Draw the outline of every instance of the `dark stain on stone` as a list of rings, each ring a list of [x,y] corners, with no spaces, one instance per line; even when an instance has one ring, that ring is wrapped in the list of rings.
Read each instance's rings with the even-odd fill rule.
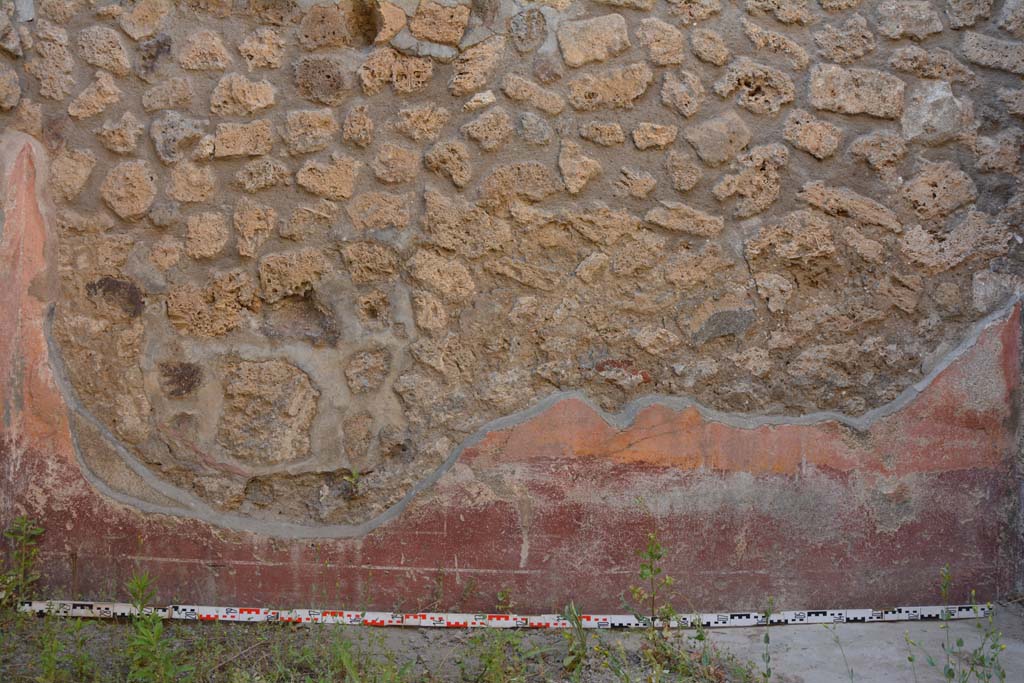
[[[61,113],[55,116],[45,116],[42,127],[43,143],[49,151],[54,152],[61,148],[65,141],[66,137],[66,130],[71,121],[66,114]]]
[[[301,8],[295,0],[252,0],[249,4],[249,10],[264,22],[274,25],[283,26],[297,21],[301,14]],[[197,0],[190,0],[190,4],[201,5]]]
[[[694,343],[702,344],[710,340],[730,335],[740,337],[755,321],[756,315],[751,309],[737,309],[733,310],[724,310],[713,313],[693,336]]]
[[[407,463],[412,461],[415,454],[412,441],[407,432],[389,425],[381,428],[378,441],[380,454],[384,457]]]
[[[274,491],[272,483],[264,478],[253,478],[246,483],[244,494],[245,500],[258,507],[263,507],[271,504],[274,500]]]
[[[344,99],[347,92],[355,88],[357,84],[355,72],[339,59],[324,55],[309,55],[301,58],[294,63],[294,77],[297,88],[302,95],[320,103],[333,106],[339,104]]]
[[[172,41],[170,36],[165,33],[161,33],[148,40],[139,43],[139,51],[140,57],[137,72],[140,77],[144,79],[153,74],[157,67],[160,59],[171,54]]]
[[[271,307],[264,308],[264,315],[261,325],[261,332],[272,340],[287,341],[301,341],[316,347],[336,347],[341,338],[341,334],[333,314],[320,305],[309,296],[299,298],[293,297],[286,299]]]
[[[179,398],[187,396],[194,392],[200,385],[202,381],[202,368],[197,364],[186,362],[164,362],[159,365],[161,384],[164,391],[170,398]]]
[[[86,292],[88,296],[93,297],[100,296],[110,304],[118,307],[128,316],[134,318],[140,316],[143,310],[145,301],[143,291],[131,281],[105,276],[86,285]]]

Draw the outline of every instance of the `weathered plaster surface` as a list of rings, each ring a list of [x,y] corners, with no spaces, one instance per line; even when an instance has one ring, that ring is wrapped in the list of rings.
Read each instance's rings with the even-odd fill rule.
[[[45,222],[35,199],[32,147],[9,147],[3,250],[4,264],[23,263],[18,291],[5,299],[3,313],[17,333],[3,337],[0,352],[32,371],[3,374],[7,403],[2,458],[4,517],[23,511],[46,520],[47,579],[56,591],[116,596],[120,581],[139,564],[156,571],[168,592],[212,600],[285,604],[321,602],[421,608],[431,604],[488,609],[499,590],[510,589],[524,607],[549,610],[570,597],[613,610],[634,569],[633,551],[654,526],[670,550],[668,567],[686,580],[688,599],[711,608],[756,604],[770,593],[786,604],[861,604],[930,598],[931,577],[947,561],[967,584],[993,595],[1012,586],[1016,397],[1019,382],[1020,318],[1017,310],[994,318],[900,404],[862,424],[827,414],[794,419],[718,415],[684,401],[636,404],[628,415],[606,416],[579,397],[563,397],[491,427],[488,434],[466,448],[450,470],[394,518],[359,539],[283,539],[274,534],[226,530],[222,524],[187,519],[187,509],[168,514],[147,513],[96,491],[77,461],[69,414],[48,358],[44,329],[49,304],[30,293],[45,277]],[[91,438],[87,423],[79,423],[78,439]]]
[[[656,526],[671,548],[670,564],[705,604],[754,606],[765,590],[799,605],[924,597],[934,572],[947,560],[977,587],[995,594],[1011,587],[1016,552],[1021,176],[1021,14],[1015,3],[970,12],[962,3],[671,2],[631,9],[600,2],[382,3],[173,6],[160,0],[90,8],[57,0],[40,4],[38,19],[0,21],[0,153],[4,162],[0,368],[3,396],[2,520],[24,509],[46,519],[52,582],[93,591],[140,561],[210,599],[306,600],[334,580],[339,598],[415,602],[453,572],[460,604],[483,608],[507,582],[536,607],[578,591],[614,609],[646,530]]]

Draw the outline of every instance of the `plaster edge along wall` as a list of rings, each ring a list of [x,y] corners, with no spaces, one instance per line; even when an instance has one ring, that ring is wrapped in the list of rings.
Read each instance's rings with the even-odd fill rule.
[[[1019,590],[1018,410],[1021,325],[1019,305],[1007,306],[980,323],[932,374],[860,423],[827,415],[762,420],[707,411],[683,399],[648,398],[616,416],[605,415],[578,396],[555,397],[473,439],[434,485],[423,490],[403,511],[359,539],[288,538],[227,529],[180,514],[159,514],[122,504],[89,483],[76,455],[76,439],[98,449],[103,443],[69,408],[58,386],[44,335],[53,288],[52,212],[39,190],[47,162],[42,146],[15,132],[2,137],[4,218],[0,250],[5,285],[0,293],[0,392],[4,398],[0,463],[0,524],[23,512],[43,521],[42,569],[45,596],[119,598],[124,580],[139,567],[157,576],[162,599],[218,604],[313,605],[387,609],[494,609],[499,591],[509,590],[521,612],[557,610],[571,599],[593,611],[617,610],[638,565],[634,553],[655,526],[667,550],[666,571],[677,578],[685,606],[704,610],[758,608],[770,594],[780,607],[880,606],[935,601],[938,569],[947,562],[958,579],[953,599],[964,599],[970,586],[985,600]],[[128,471],[117,474],[114,456],[104,480],[141,490]],[[152,506],[173,505],[152,493]]]

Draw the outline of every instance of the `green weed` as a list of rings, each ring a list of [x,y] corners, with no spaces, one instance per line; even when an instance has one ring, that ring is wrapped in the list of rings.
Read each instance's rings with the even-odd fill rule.
[[[665,550],[655,529],[648,534],[645,546],[639,550],[638,583],[628,589],[636,606],[632,607],[637,619],[646,625],[642,636],[644,640],[639,652],[647,683],[681,680],[695,683],[752,680],[751,666],[739,664],[731,657],[719,652],[710,644],[706,628],[698,619],[692,635],[685,630],[672,630],[672,622],[677,620],[678,614],[673,606],[675,579],[667,574],[664,567]],[[598,650],[603,659],[602,666],[622,681],[636,681],[623,650],[602,648]]]
[[[768,683],[772,679],[771,658],[770,646],[771,642],[770,635],[771,619],[774,609],[774,597],[769,597],[767,606],[762,615],[764,620],[765,626],[764,633],[762,639],[763,645],[762,658],[763,668],[761,672],[761,679],[764,683]]]
[[[38,553],[38,541],[44,532],[43,528],[36,525],[29,517],[23,515],[15,518],[9,528],[3,532],[13,547],[10,554],[9,566],[0,577],[0,607],[16,605],[18,601],[27,600],[33,598],[33,589],[40,576],[37,569]]]
[[[570,623],[570,628],[563,632],[567,647],[567,653],[563,661],[563,669],[572,675],[573,682],[579,680],[587,660],[588,652],[588,632],[583,626],[581,616],[574,603],[570,602],[563,612],[563,618]]]
[[[180,662],[180,657],[164,634],[164,621],[151,606],[156,595],[152,579],[146,572],[134,574],[126,585],[131,601],[137,612],[133,617],[127,645],[127,653],[129,661],[129,683],[167,683],[192,680],[192,667]]]
[[[627,654],[624,647],[620,641],[613,646],[609,646],[599,643],[594,647],[595,654],[601,658],[601,667],[608,671],[621,683],[631,683],[632,677]]]
[[[67,629],[67,635],[71,645],[65,648],[64,662],[70,673],[70,679],[76,683],[99,680],[99,669],[93,656],[89,650],[89,640],[87,635],[85,622],[81,619],[73,619]]]
[[[67,674],[60,668],[62,648],[56,626],[57,620],[48,614],[45,618],[43,628],[39,638],[39,652],[38,661],[40,672],[36,679],[36,683],[61,683],[67,680]]]
[[[1002,642],[1002,633],[995,627],[991,602],[987,605],[988,617],[981,619],[981,607],[977,604],[975,591],[971,590],[970,601],[975,617],[973,624],[978,634],[978,644],[972,649],[967,649],[963,638],[953,639],[950,624],[953,615],[945,609],[940,616],[945,637],[941,647],[944,656],[941,664],[918,642],[911,639],[908,631],[904,634],[907,656],[916,682],[917,680],[917,652],[931,668],[940,669],[945,680],[960,683],[972,681],[1005,681],[1007,674],[999,658],[1006,647]],[[944,605],[949,604],[953,578],[948,563],[940,572],[940,594]]]
[[[420,679],[414,677],[414,661],[399,662],[393,653],[384,648],[371,645],[367,648],[343,638],[337,638],[331,646],[330,655],[338,675],[331,678],[322,678],[326,681],[338,681],[342,683],[401,683]]]
[[[855,675],[853,670],[848,661],[844,647],[838,634],[837,626],[833,623],[831,626],[827,625],[823,626],[830,631],[832,640],[839,650],[843,661],[844,668],[851,683],[854,681]]]
[[[550,651],[548,647],[529,647],[524,641],[524,635],[522,631],[508,629],[486,629],[470,637],[463,652],[455,659],[463,680],[479,683],[520,683],[534,680],[543,675],[544,667],[543,655]]]
[[[511,589],[505,588],[498,591],[497,596],[497,600],[495,608],[497,613],[511,613],[515,607],[515,602]]]
[[[656,531],[648,533],[646,546],[637,553],[640,560],[638,576],[640,583],[629,587],[631,598],[638,604],[639,609],[634,608],[637,617],[653,628],[660,619],[664,625],[676,615],[671,603],[671,589],[674,584],[674,578],[665,574],[661,564],[666,553],[658,538]]]

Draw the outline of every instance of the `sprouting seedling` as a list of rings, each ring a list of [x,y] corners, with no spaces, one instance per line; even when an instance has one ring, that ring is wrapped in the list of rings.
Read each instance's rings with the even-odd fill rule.
[[[509,612],[515,607],[515,601],[511,589],[507,588],[504,588],[498,591],[496,609],[499,612]]]
[[[128,680],[132,683],[170,683],[188,678],[192,671],[192,666],[181,663],[179,654],[175,651],[165,636],[163,620],[155,608],[150,607],[156,596],[153,579],[148,573],[143,571],[132,575],[126,584],[132,604],[136,609],[127,646],[130,667]]]
[[[361,479],[361,474],[357,468],[353,468],[347,471],[342,476],[343,480],[347,482],[357,489]]]
[[[360,488],[366,475],[372,472],[373,470],[360,471],[357,467],[353,467],[350,469],[344,470],[341,476],[342,481],[348,485],[348,490],[342,493],[345,498],[353,498],[358,497],[361,493]]]
[[[27,516],[22,515],[15,518],[8,529],[4,531],[4,536],[12,542],[11,567],[0,576],[0,605],[12,603],[18,600],[30,599],[34,584],[41,578],[37,569],[38,549],[38,542],[44,531]]]
[[[570,602],[563,611],[563,619],[570,624],[570,628],[563,633],[567,642],[567,654],[563,661],[563,669],[573,675],[573,680],[579,680],[580,675],[588,653],[588,634],[583,625],[581,616],[574,602]]]
[[[674,612],[665,595],[674,584],[674,579],[670,576],[664,574],[664,570],[661,565],[665,555],[665,551],[659,540],[656,532],[650,532],[647,537],[647,545],[638,552],[640,563],[638,575],[642,585],[630,586],[630,592],[634,600],[646,606],[651,627],[653,627],[659,618],[666,620],[670,619],[674,616]]]
[[[829,630],[834,644],[836,645],[840,652],[843,662],[844,668],[846,671],[850,681],[853,682],[855,678],[854,672],[848,661],[843,644],[838,634],[837,628],[835,624],[830,625],[825,625],[826,630]]]
[[[774,597],[769,597],[767,605],[763,613],[763,617],[765,625],[765,629],[762,640],[763,644],[762,661],[764,667],[761,673],[761,680],[766,683],[771,680],[772,676],[770,646],[771,642],[770,633],[771,618],[774,610]]]

